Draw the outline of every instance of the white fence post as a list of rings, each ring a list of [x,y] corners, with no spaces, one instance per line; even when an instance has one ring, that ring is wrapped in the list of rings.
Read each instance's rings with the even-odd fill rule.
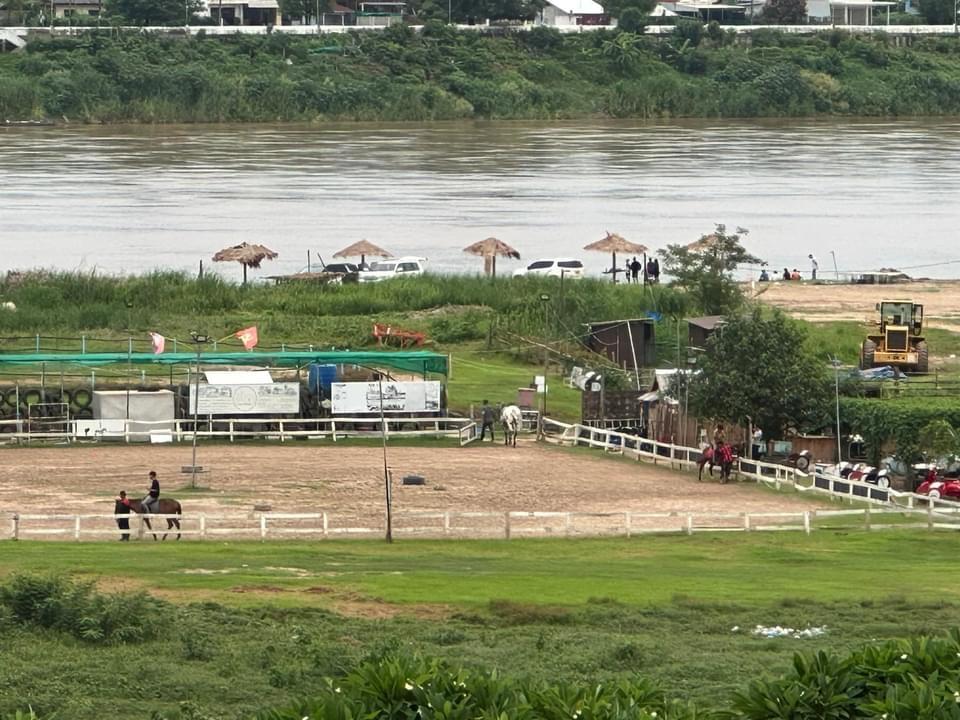
[[[322,533],[324,538],[328,537],[329,528],[328,523],[328,516],[326,510],[322,514]]]
[[[689,536],[693,534],[693,514],[688,512],[686,520],[686,532]]]
[[[504,535],[505,539],[509,540],[511,535],[511,525],[510,512],[508,511],[504,513]]]
[[[868,502],[865,509],[865,529],[869,531],[871,528],[871,507]]]
[[[267,516],[262,514],[260,517],[260,536],[262,540],[266,538],[267,530]]]
[[[572,513],[567,512],[565,516],[565,536],[570,537],[572,529]]]
[[[811,515],[810,511],[804,511],[803,516],[804,529],[805,533],[809,535],[811,532]]]
[[[751,519],[749,513],[744,513],[744,531],[751,531]]]
[[[624,521],[625,525],[626,537],[630,539],[632,532],[632,517],[630,511],[626,511],[624,514],[625,517]]]
[[[75,540],[79,541],[81,532],[81,520],[80,515],[75,516],[74,530],[74,534]]]
[[[19,513],[14,513],[12,520],[12,535],[14,540],[18,540],[20,532],[20,518]]]
[[[443,519],[443,530],[445,536],[450,534],[450,515],[449,511],[444,512]]]
[[[205,514],[201,513],[199,519],[199,535],[201,540],[206,539],[206,519]]]
[[[928,529],[933,529],[933,510],[934,500],[928,501],[927,524]]]

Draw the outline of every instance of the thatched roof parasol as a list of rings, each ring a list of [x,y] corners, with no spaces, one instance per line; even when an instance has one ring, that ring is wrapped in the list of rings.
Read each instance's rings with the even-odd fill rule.
[[[644,254],[648,252],[648,248],[643,245],[630,242],[621,236],[615,233],[611,233],[608,231],[605,238],[590,244],[584,247],[585,250],[593,251],[608,252],[612,253],[612,271],[613,283],[617,282],[617,278],[616,255],[618,252],[627,254],[631,253],[636,254]]]
[[[364,239],[353,244],[339,251],[332,256],[336,258],[347,258],[361,256],[361,265],[365,264],[365,256],[369,255],[377,257],[389,258],[394,256],[390,252]]]
[[[259,268],[262,261],[275,259],[279,254],[263,245],[243,243],[221,250],[213,256],[213,261],[217,262],[224,261],[237,261],[243,266],[243,284],[247,283],[247,267]]]
[[[719,236],[715,233],[703,236],[699,239],[685,246],[688,251],[695,252],[699,252],[711,250],[716,248],[720,240]]]
[[[484,270],[486,275],[496,276],[496,257],[500,256],[517,259],[521,259],[518,251],[497,238],[490,237],[464,248],[463,252],[483,257],[484,259]]]

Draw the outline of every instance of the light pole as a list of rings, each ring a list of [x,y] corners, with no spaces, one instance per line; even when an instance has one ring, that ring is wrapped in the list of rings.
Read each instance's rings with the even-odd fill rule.
[[[387,461],[387,434],[383,403],[383,395],[382,372],[378,371],[377,375],[378,379],[379,403],[381,426],[385,494],[386,512],[386,522],[385,541],[392,544],[392,489]]]
[[[197,462],[197,446],[199,403],[199,384],[201,356],[202,345],[209,342],[209,335],[191,332],[190,335],[196,349],[196,362],[195,375],[192,447],[191,482],[191,487],[196,488]]]
[[[448,24],[452,24],[452,0],[448,0]]]
[[[827,356],[833,366],[835,373],[836,428],[837,442],[837,461],[838,465],[842,461],[841,444],[840,416],[839,397],[839,369],[840,363],[837,357]]]
[[[542,402],[542,409],[540,419],[540,430],[542,435],[543,422],[547,409],[547,380],[549,356],[548,352],[547,339],[549,331],[549,319],[548,315],[550,295],[542,292],[539,297],[544,307],[544,328],[543,357],[544,367],[543,371]]]

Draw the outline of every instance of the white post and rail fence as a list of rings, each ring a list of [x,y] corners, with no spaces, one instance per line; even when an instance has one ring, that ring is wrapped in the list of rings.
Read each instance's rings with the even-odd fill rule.
[[[828,475],[822,471],[806,474],[795,468],[742,458],[734,464],[734,478],[765,484],[778,490],[808,493],[862,505],[845,509],[822,509],[787,512],[702,512],[695,510],[650,513],[628,510],[603,512],[563,511],[392,511],[394,537],[479,538],[635,536],[658,533],[793,531],[810,533],[816,529],[862,528],[868,530],[917,528],[960,530],[960,504]],[[306,513],[251,512],[247,513],[192,513],[150,516],[152,530],[147,529],[142,515],[130,515],[131,534],[140,538],[180,533],[184,538],[199,540],[226,536],[265,540],[294,537],[326,539],[341,537],[383,537],[386,519],[373,512],[358,516],[331,510]],[[678,470],[695,469],[701,453],[700,449],[664,443],[623,433],[544,418],[543,439],[554,444],[587,447]],[[116,539],[120,534],[114,514],[54,514],[16,513],[0,516],[0,539],[52,539],[69,540]],[[298,428],[279,429],[267,434],[281,441],[298,437],[343,437],[381,434],[380,421],[367,418],[339,418],[320,420],[291,420]],[[389,430],[389,436],[443,435],[457,438],[462,445],[477,439],[477,426],[467,418],[386,418],[385,427],[410,422],[432,423],[431,427],[418,430]],[[243,430],[240,426],[257,420],[214,421],[226,427],[199,432],[202,437],[232,439],[264,436],[262,430]],[[173,433],[177,440],[190,439],[192,433],[178,420]],[[181,530],[166,528],[168,517],[181,521]],[[305,422],[316,424],[308,429],[301,428]],[[135,434],[128,429],[121,440]]]

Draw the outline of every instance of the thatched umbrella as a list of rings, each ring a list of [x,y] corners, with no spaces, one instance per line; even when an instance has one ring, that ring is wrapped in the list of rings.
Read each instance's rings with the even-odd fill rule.
[[[484,257],[484,270],[486,275],[496,276],[496,259],[497,255],[520,260],[520,256],[519,252],[499,239],[490,237],[464,248],[463,252]]]
[[[243,266],[243,284],[247,284],[247,267],[258,268],[264,259],[271,260],[277,258],[279,254],[263,245],[243,243],[227,248],[216,253],[213,257],[213,261],[217,262],[224,261],[237,261]]]
[[[394,256],[388,251],[364,239],[353,244],[339,251],[332,256],[335,258],[347,258],[361,256],[361,265],[365,265],[365,256],[368,255],[385,258],[390,258]]]
[[[605,238],[584,247],[585,250],[594,251],[608,252],[612,253],[612,272],[613,282],[617,283],[617,277],[616,256],[618,252],[628,254],[644,254],[648,252],[648,248],[641,244],[631,243],[621,236],[615,233],[611,233],[608,231]]]
[[[685,246],[688,251],[695,252],[702,252],[716,249],[720,239],[716,233],[703,236],[699,239]]]

